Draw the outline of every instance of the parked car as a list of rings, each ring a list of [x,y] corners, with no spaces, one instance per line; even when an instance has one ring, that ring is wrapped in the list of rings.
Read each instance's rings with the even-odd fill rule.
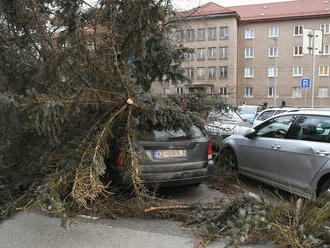
[[[234,109],[233,109],[226,112],[227,111],[214,111],[210,112],[205,124],[205,128],[210,134],[218,136],[224,139],[225,138],[235,133],[240,132],[242,128],[246,128],[250,126],[243,119],[238,113],[236,113]]]
[[[138,141],[135,145],[139,160],[139,164],[142,170],[140,177],[146,185],[156,184],[160,186],[169,186],[197,184],[212,177],[214,173],[214,164],[212,158],[212,154],[211,143],[198,126],[193,126],[189,131],[184,131],[180,129],[176,131],[172,130],[154,130],[150,132],[146,132],[138,136]],[[119,159],[113,159],[108,164],[109,173],[113,180],[122,184],[129,184],[131,181],[131,177],[127,175],[128,169],[124,161],[120,156],[118,151],[113,153],[113,157]]]
[[[238,106],[237,113],[240,115],[242,119],[252,126],[254,120],[258,114],[262,109],[261,106],[253,105],[240,105],[242,106]]]
[[[273,116],[278,115],[283,113],[288,112],[298,111],[300,109],[296,108],[289,108],[285,107],[283,108],[272,108],[266,109],[259,113],[255,119],[254,119],[253,123],[253,127],[255,127],[267,119],[271,118]]]
[[[241,133],[231,136],[224,140],[224,145],[221,149],[220,155],[223,166],[228,166],[229,169],[238,169],[239,173],[304,197],[308,198],[325,193],[330,193],[330,111],[298,111],[300,112],[285,113],[271,118],[262,123],[254,129],[252,128]]]

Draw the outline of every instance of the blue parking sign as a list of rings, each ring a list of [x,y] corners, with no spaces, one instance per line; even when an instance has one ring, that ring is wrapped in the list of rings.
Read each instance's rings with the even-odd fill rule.
[[[306,79],[302,79],[301,82],[301,88],[309,88],[310,86],[310,79],[308,78],[304,78]]]

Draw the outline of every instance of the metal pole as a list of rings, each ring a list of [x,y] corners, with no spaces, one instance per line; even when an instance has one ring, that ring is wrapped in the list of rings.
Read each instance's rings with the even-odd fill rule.
[[[276,71],[277,66],[276,61],[276,54],[275,50],[277,49],[277,45],[276,43],[277,39],[275,37],[274,41],[275,45],[274,52],[274,78],[273,99],[273,107],[276,107],[277,105],[277,81],[276,83],[277,75]]]
[[[315,85],[315,30],[313,30],[313,43],[312,54],[313,58],[312,63],[312,86],[311,103],[311,108],[314,108],[314,101]]]

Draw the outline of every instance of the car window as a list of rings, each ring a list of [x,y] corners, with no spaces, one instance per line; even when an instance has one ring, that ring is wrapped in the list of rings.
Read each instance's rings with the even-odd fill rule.
[[[269,110],[271,111],[266,111],[262,113],[258,116],[257,120],[262,121],[263,121],[273,116],[273,115],[275,111],[276,110]]]
[[[308,116],[302,116],[299,120],[292,133],[291,138],[294,139],[312,141],[321,142],[325,142],[330,143],[330,117],[322,116],[317,116],[309,115],[311,116],[306,115]]]
[[[181,129],[176,130],[154,130],[150,132],[139,132],[138,138],[139,140],[148,141],[166,141],[182,139],[183,140],[200,138],[204,136],[201,130],[197,126],[193,125],[188,132]]]
[[[266,122],[259,127],[256,131],[257,136],[264,137],[281,138],[285,138],[293,122],[295,121],[296,117],[295,115],[288,115],[284,116],[276,117]]]
[[[287,112],[287,110],[278,110],[276,113],[276,115],[280,115],[279,114]]]

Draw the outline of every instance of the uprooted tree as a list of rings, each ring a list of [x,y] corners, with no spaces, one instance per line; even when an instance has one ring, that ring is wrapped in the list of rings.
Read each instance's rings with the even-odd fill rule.
[[[185,79],[180,65],[184,58],[185,49],[177,46],[171,41],[171,30],[173,26],[168,17],[174,14],[170,1],[160,0],[100,0],[94,7],[81,0],[0,0],[0,184],[1,188],[11,187],[11,192],[1,191],[1,199],[10,198],[18,207],[30,200],[57,212],[62,212],[67,204],[84,207],[105,193],[106,182],[101,181],[106,169],[105,161],[112,149],[120,149],[130,170],[136,191],[143,191],[138,175],[139,171],[138,161],[134,149],[134,140],[139,129],[162,128],[167,129],[188,128],[194,122],[198,122],[198,117],[192,107],[200,107],[200,98],[191,98],[195,104],[185,104],[187,99],[172,97],[157,99],[151,96],[149,92],[152,82],[166,80],[174,83]],[[119,148],[108,142],[111,138],[115,138],[122,144]],[[13,208],[7,207],[0,211],[0,215],[9,215]],[[20,193],[15,195],[15,190]]]

